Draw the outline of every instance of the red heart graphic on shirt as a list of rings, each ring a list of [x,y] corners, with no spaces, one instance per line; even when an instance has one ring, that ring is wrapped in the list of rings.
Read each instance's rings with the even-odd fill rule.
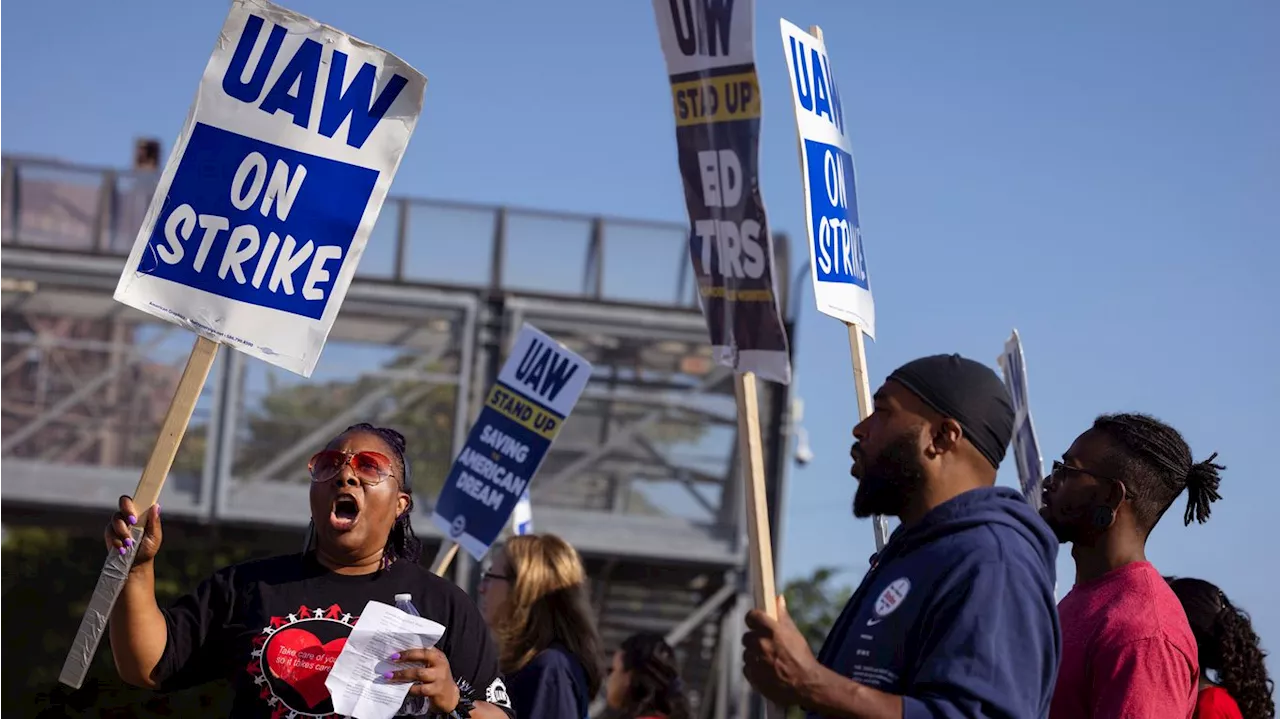
[[[314,707],[330,697],[325,681],[339,654],[345,645],[346,638],[338,638],[323,644],[313,633],[301,628],[287,628],[278,632],[272,637],[266,652],[267,663],[272,673],[296,690],[309,707]]]

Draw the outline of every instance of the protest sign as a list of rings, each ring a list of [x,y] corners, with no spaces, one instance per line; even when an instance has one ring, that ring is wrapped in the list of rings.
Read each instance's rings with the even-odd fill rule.
[[[788,341],[779,309],[772,238],[760,192],[759,173],[759,139],[762,102],[754,60],[754,1],[652,0],[671,88],[679,164],[691,226],[689,255],[697,282],[701,307],[708,326],[715,362],[735,369],[735,391],[738,413],[739,462],[743,472],[751,584],[756,607],[771,617],[777,617],[776,591],[757,393],[757,376],[784,384],[791,381]],[[779,715],[779,707],[770,705],[770,715]]]
[[[201,80],[195,102],[175,145],[114,295],[116,300],[306,377],[312,373],[421,111],[425,78],[398,58],[320,23],[261,0],[235,0]]]
[[[1033,508],[1039,509],[1042,501],[1041,492],[1044,476],[1042,459],[1029,408],[1028,387],[1024,356],[1019,334],[1015,328],[998,360],[1004,376],[1004,381],[1011,397],[1015,413],[1013,440],[1013,447],[1022,493]]]
[[[513,531],[515,535],[522,535],[531,534],[534,532],[531,501],[527,487],[516,505],[512,517]]]
[[[777,300],[773,244],[759,185],[760,90],[754,63],[754,1],[723,2],[654,0],[654,9],[672,92],[679,164],[691,226],[689,254],[698,286],[698,296],[708,325],[715,362],[774,381],[788,384],[791,373],[787,339]]]
[[[525,323],[517,337],[511,353],[488,394],[485,403],[443,485],[432,514],[432,520],[449,539],[480,560],[500,534],[590,378],[592,367],[587,361],[532,326]],[[452,553],[443,548],[432,571],[443,572]]]
[[[832,73],[821,30],[813,25],[808,33],[783,18],[780,23],[784,53],[788,67],[798,134],[812,283],[818,310],[847,324],[860,421],[872,413],[872,395],[866,369],[864,332],[875,339],[874,308],[860,232],[856,195],[856,182],[850,141],[846,133],[844,107]],[[877,549],[882,549],[888,539],[887,519],[878,516],[873,519]]]
[[[854,166],[851,143],[846,131],[844,107],[832,73],[832,67],[820,33],[815,27],[812,35],[784,19],[780,23],[799,137],[807,232],[814,292],[818,309],[823,313],[859,327],[874,339],[875,335],[874,306],[860,232]]]
[[[395,56],[325,25],[262,0],[233,0],[183,127],[166,164],[115,293],[115,300],[194,331],[198,336],[132,500],[141,516],[155,506],[221,343],[307,377],[312,373],[421,111],[426,78]],[[73,688],[80,688],[134,559],[143,530],[141,521],[132,531],[134,543],[109,554],[59,678]]]

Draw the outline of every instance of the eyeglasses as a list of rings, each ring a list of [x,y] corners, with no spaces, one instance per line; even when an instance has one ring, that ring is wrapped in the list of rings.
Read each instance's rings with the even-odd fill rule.
[[[324,450],[314,455],[309,462],[308,469],[313,482],[320,483],[330,481],[339,475],[344,467],[350,466],[354,474],[365,487],[378,485],[392,475],[392,461],[386,456],[380,453],[371,451],[351,452],[335,450]]]
[[[1056,481],[1060,481],[1064,480],[1069,476],[1084,474],[1090,475],[1099,479],[1110,480],[1110,478],[1096,473],[1084,468],[1074,467],[1067,465],[1060,461],[1056,460],[1052,462],[1051,477]]]
[[[1101,480],[1109,482],[1113,482],[1122,486],[1127,494],[1129,489],[1126,484],[1121,480],[1106,476],[1084,468],[1072,467],[1060,461],[1055,460],[1052,464],[1052,468],[1050,478],[1056,483],[1062,482],[1070,475],[1086,474]]]
[[[508,575],[494,573],[490,564],[486,563],[482,568],[481,581],[491,580],[502,581],[513,581],[512,577]]]

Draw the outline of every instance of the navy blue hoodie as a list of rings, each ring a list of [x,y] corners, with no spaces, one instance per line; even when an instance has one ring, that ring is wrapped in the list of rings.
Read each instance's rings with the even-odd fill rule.
[[[1023,719],[1047,716],[1056,679],[1062,643],[1054,593],[1058,540],[1018,492],[1001,486],[968,491],[935,508],[913,527],[898,527],[832,628],[819,655],[820,662],[840,675],[886,692],[903,696],[904,719],[977,717]]]

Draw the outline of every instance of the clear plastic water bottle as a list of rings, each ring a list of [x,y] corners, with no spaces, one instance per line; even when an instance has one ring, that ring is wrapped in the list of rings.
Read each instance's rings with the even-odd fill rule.
[[[400,716],[417,716],[427,714],[429,703],[427,698],[410,695],[405,700],[399,712]],[[407,593],[395,594],[394,600],[396,608],[413,616],[421,616],[417,610],[412,600],[412,595]]]

